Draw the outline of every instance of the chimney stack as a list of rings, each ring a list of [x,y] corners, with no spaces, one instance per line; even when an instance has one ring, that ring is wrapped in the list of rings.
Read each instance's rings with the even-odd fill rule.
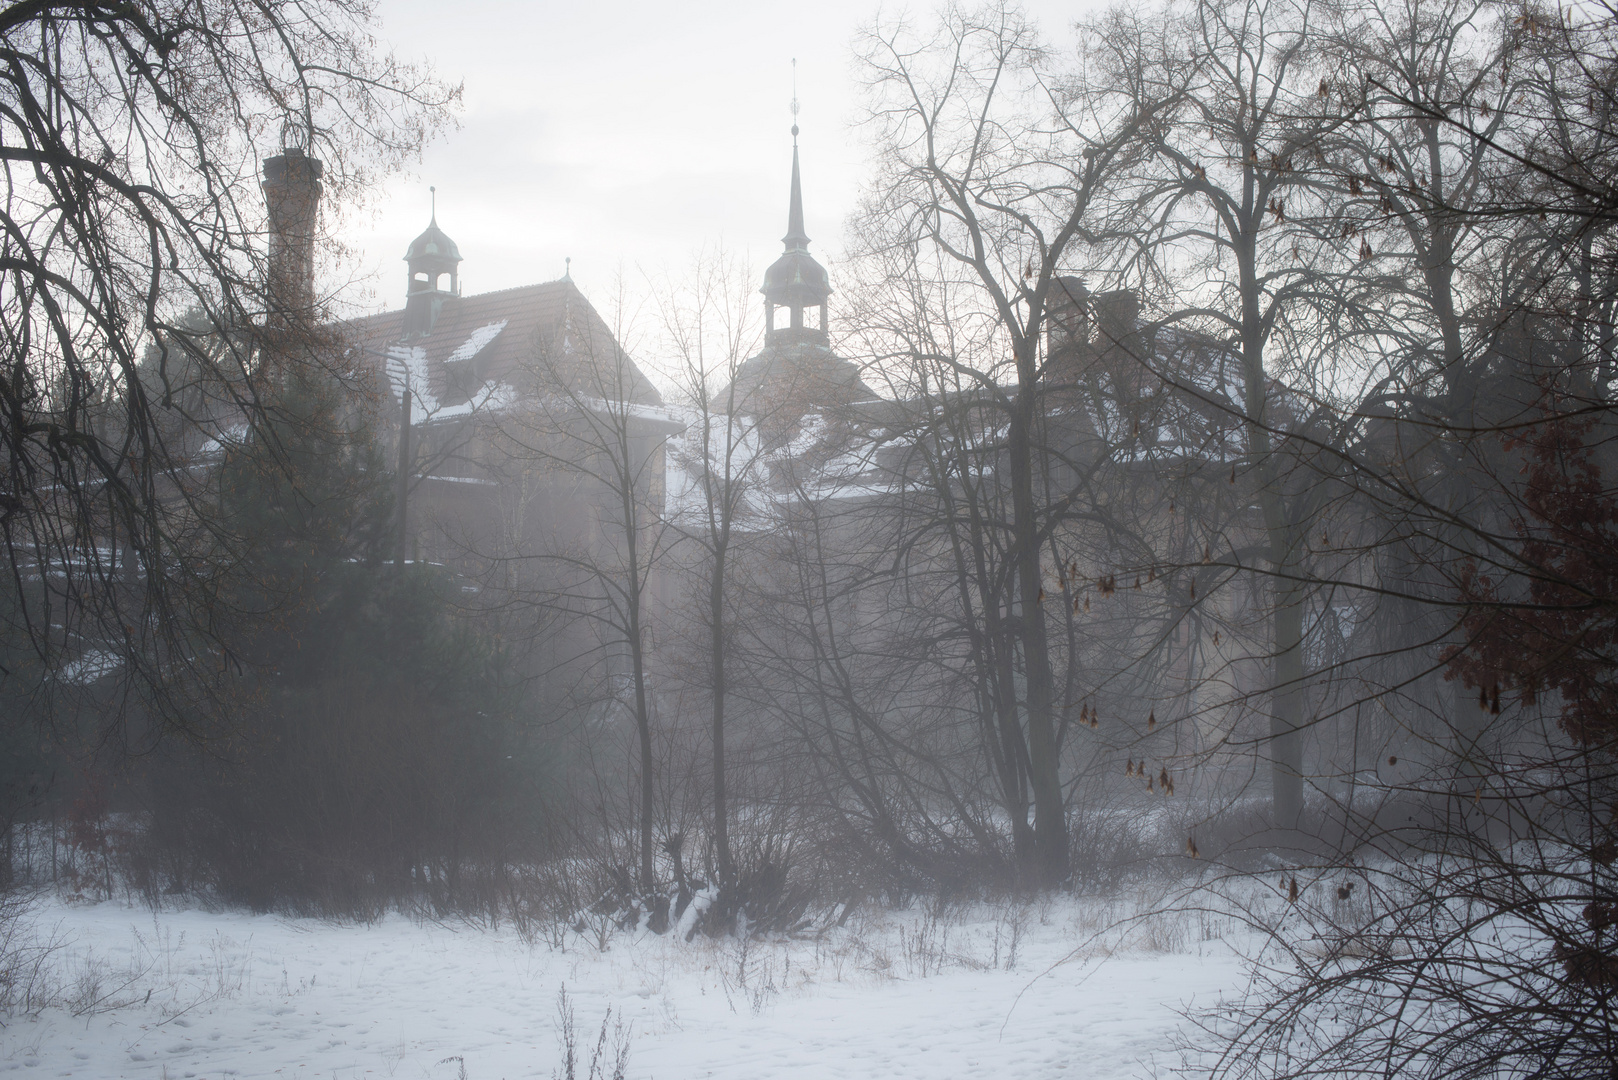
[[[1058,276],[1052,281],[1046,306],[1047,349],[1050,356],[1067,360],[1089,343],[1090,296],[1083,279],[1075,276]]]
[[[1117,348],[1132,348],[1132,340],[1139,327],[1140,299],[1133,290],[1124,289],[1095,295],[1093,299],[1096,327],[1096,338],[1095,345],[1097,352],[1104,353]]]
[[[268,324],[284,328],[309,325],[314,320],[314,243],[321,192],[322,163],[293,146],[264,161],[263,190],[268,211],[270,230],[268,256]]]

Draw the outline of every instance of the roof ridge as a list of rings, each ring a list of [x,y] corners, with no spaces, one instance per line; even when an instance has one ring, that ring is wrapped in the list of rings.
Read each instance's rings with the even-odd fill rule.
[[[481,293],[458,297],[458,299],[469,300],[481,299],[498,295],[528,290],[535,290],[560,285],[570,285],[578,292],[576,283],[566,276],[548,281],[534,283]]]
[[[562,285],[572,287],[575,292],[579,292],[576,283],[564,277],[549,281],[517,286],[475,294],[457,296],[452,299],[464,301],[474,301],[527,291],[536,291]],[[404,307],[340,320],[341,324],[349,325],[403,314]]]

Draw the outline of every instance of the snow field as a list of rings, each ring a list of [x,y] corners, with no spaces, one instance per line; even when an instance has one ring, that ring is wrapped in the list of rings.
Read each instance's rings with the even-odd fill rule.
[[[43,973],[53,1006],[7,1019],[0,1033],[0,1071],[35,1076],[198,1078],[247,1077],[456,1078],[464,1065],[466,1080],[552,1076],[560,1063],[557,998],[564,985],[576,1016],[582,1080],[608,1010],[631,1027],[628,1079],[775,1078],[1132,1077],[1177,1064],[1174,1041],[1182,1007],[1204,1007],[1244,985],[1242,962],[1219,937],[1233,928],[1197,914],[1149,916],[1124,930],[1106,929],[1146,901],[1140,897],[1109,904],[1064,897],[1035,904],[856,912],[846,925],[812,938],[767,943],[612,934],[601,952],[597,935],[566,933],[560,947],[511,932],[392,916],[372,926],[191,910],[154,913],[113,902],[85,907],[46,902],[32,914],[34,935],[57,944]]]

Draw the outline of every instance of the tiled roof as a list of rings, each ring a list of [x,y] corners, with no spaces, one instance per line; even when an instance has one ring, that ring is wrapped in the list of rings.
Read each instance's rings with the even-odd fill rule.
[[[855,403],[877,401],[879,396],[863,381],[859,367],[850,361],[837,357],[828,346],[803,341],[767,344],[761,351],[738,366],[734,378],[735,400],[743,411],[802,414],[827,408],[840,409]],[[732,387],[725,387],[715,398],[716,403],[730,401]]]
[[[485,382],[493,381],[522,386],[530,383],[549,366],[577,392],[597,397],[618,398],[615,356],[618,347],[611,329],[570,279],[561,280],[470,296],[445,298],[431,334],[411,338],[406,344],[423,352],[431,395],[448,407],[462,402]],[[380,367],[390,346],[403,343],[404,311],[398,310],[345,322],[347,333]],[[627,356],[627,398],[641,404],[661,404],[661,395]]]

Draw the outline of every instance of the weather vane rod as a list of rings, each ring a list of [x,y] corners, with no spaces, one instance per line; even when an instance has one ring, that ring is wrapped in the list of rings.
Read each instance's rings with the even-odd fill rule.
[[[791,60],[792,68],[792,97],[790,107],[794,122],[791,131],[794,138],[794,144],[796,147],[796,139],[799,133],[799,129],[796,121],[799,113],[799,104],[796,86],[796,57]]]

